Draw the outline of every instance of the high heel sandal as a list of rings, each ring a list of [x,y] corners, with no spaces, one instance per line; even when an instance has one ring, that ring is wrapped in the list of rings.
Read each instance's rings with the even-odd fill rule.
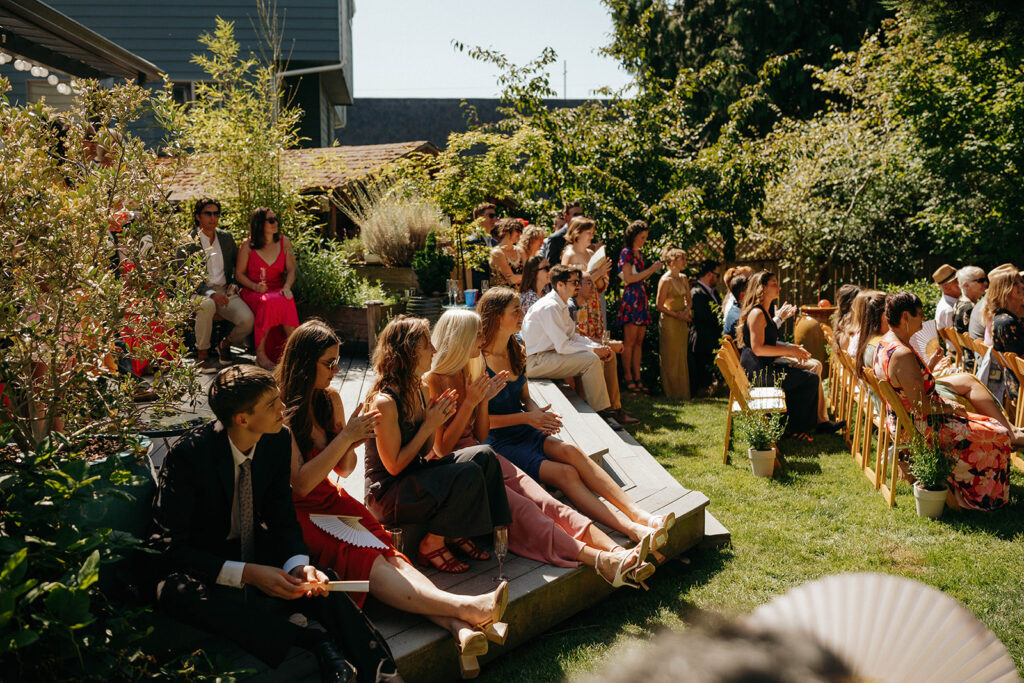
[[[639,587],[638,583],[630,577],[644,566],[650,564],[644,562],[649,552],[651,535],[643,537],[638,545],[623,557],[616,568],[615,574],[610,581],[600,570],[600,561],[601,553],[606,551],[598,551],[595,561],[595,572],[614,587],[629,586],[635,588]],[[648,578],[652,572],[643,575],[642,580]]]
[[[499,645],[504,645],[508,636],[508,623],[500,621],[507,607],[509,599],[509,589],[507,581],[503,581],[496,591],[498,593],[489,619],[477,625],[477,627],[489,641]]]
[[[417,558],[418,563],[425,567],[436,569],[443,572],[452,573],[462,573],[468,570],[469,566],[458,561],[451,553],[445,544],[427,554],[422,551],[418,551]],[[443,557],[447,552],[448,558]]]
[[[489,560],[491,556],[488,552],[476,545],[472,540],[467,537],[459,537],[461,538],[451,539],[447,544],[450,549],[459,551],[474,560]]]
[[[463,679],[476,678],[480,672],[480,668],[477,658],[487,653],[488,647],[488,639],[479,631],[465,629],[457,639],[457,646],[459,653],[459,660],[460,672]],[[466,633],[465,638],[462,633]]]
[[[652,539],[650,545],[651,550],[659,550],[667,544],[669,537],[669,530],[675,525],[675,513],[673,512],[658,518],[650,518],[647,526],[652,530],[651,535]],[[657,523],[652,521],[656,519]]]

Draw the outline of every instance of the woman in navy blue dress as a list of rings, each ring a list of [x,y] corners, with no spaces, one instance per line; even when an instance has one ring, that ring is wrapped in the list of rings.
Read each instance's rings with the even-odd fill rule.
[[[508,287],[495,287],[488,290],[478,303],[483,341],[482,352],[487,372],[492,375],[505,371],[509,373],[507,385],[488,403],[490,430],[485,443],[536,480],[560,489],[580,512],[595,521],[621,532],[635,542],[652,535],[651,548],[656,550],[667,542],[667,530],[674,522],[674,515],[659,517],[642,510],[601,467],[573,445],[565,443],[553,436],[561,427],[559,416],[549,410],[550,406],[540,406],[531,398],[525,374],[526,357],[523,345],[514,336],[520,329],[524,317],[518,294]]]
[[[637,220],[627,227],[624,238],[624,247],[620,255],[618,265],[624,286],[618,317],[618,322],[623,328],[624,335],[622,357],[622,364],[626,388],[630,391],[648,391],[640,380],[641,354],[643,338],[647,327],[651,324],[651,319],[645,281],[663,267],[661,260],[655,261],[650,267],[646,267],[641,249],[647,240],[648,226],[646,222]]]

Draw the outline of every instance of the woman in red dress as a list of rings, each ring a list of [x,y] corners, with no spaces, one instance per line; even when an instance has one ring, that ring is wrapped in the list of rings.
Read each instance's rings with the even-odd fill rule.
[[[346,423],[341,397],[330,383],[337,369],[340,341],[329,327],[316,319],[300,325],[289,338],[275,374],[288,410],[288,424],[293,436],[291,479],[294,503],[303,536],[315,562],[333,568],[343,580],[368,580],[370,594],[394,608],[424,615],[453,634],[460,652],[464,673],[471,676],[476,668],[475,657],[485,653],[489,639],[503,643],[506,626],[500,622],[509,594],[504,582],[494,592],[476,596],[452,594],[438,588],[392,545],[391,536],[362,504],[346,492],[340,480],[352,472],[357,462],[355,448],[372,436],[380,414],[375,410],[362,414],[359,406]],[[356,533],[349,543],[321,529],[310,515],[356,517],[367,533]],[[353,592],[352,597],[361,607],[367,595]]]
[[[244,286],[240,295],[253,312],[257,363],[264,368],[273,369],[287,338],[299,324],[297,312],[291,288],[296,276],[296,261],[290,240],[280,234],[278,217],[271,208],[261,207],[253,212],[250,221],[250,235],[240,246],[236,267],[236,279]]]

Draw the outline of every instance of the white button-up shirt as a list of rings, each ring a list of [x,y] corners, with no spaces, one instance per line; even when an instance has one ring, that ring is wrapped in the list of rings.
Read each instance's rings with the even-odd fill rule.
[[[228,436],[229,444],[234,465],[234,481],[230,529],[227,538],[229,540],[240,538],[240,520],[238,482],[241,464],[246,460],[251,460],[255,450],[255,445],[247,452],[240,451]],[[242,578],[245,562],[226,560],[223,565],[216,579],[218,584],[239,588],[243,587]],[[287,573],[298,566],[304,566],[309,564],[309,557],[305,555],[295,555],[287,560],[281,568]]]
[[[953,316],[954,308],[958,300],[957,298],[944,293],[941,298],[936,307],[935,317],[934,318],[938,329],[948,328],[953,326]]]
[[[527,356],[548,351],[554,351],[561,354],[571,354],[583,351],[590,351],[601,345],[579,334],[570,316],[567,303],[562,299],[554,289],[531,306],[524,319],[521,335],[526,347]]]
[[[208,239],[203,231],[200,229],[199,234],[200,243],[206,256],[207,274],[208,272],[207,285],[210,287],[226,285],[225,264],[219,241],[215,233],[212,240]]]

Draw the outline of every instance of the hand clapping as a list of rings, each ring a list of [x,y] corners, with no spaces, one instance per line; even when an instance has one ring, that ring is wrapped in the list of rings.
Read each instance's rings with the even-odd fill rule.
[[[559,415],[550,411],[550,403],[546,406],[527,412],[527,423],[531,426],[547,435],[551,435],[557,433],[562,427]]]
[[[374,409],[365,414],[362,414],[363,405],[360,403],[350,416],[348,421],[336,438],[350,440],[354,445],[358,445],[369,439],[374,437],[376,427],[381,414],[378,410]]]
[[[456,404],[457,392],[453,389],[448,389],[432,401],[426,412],[425,418],[425,422],[430,430],[434,430],[449,420],[455,413],[457,408]]]

